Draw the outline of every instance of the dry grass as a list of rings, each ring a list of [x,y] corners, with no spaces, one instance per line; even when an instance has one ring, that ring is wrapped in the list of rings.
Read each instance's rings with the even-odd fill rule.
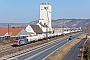
[[[73,40],[69,43],[65,45],[54,53],[45,59],[46,60],[62,60],[65,56],[75,44],[78,44],[76,43],[87,36],[84,34],[80,36],[74,40]]]

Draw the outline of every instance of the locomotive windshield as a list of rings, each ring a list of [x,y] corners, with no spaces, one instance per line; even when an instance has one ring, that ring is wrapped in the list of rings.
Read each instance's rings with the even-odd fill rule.
[[[18,40],[14,40],[14,42],[18,42]]]

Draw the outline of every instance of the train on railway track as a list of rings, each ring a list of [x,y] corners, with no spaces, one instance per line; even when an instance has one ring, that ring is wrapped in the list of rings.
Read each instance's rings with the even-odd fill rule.
[[[46,40],[46,34],[41,34],[43,35],[31,36],[21,39],[18,39],[14,40],[13,46],[14,45],[23,45],[28,43],[35,42],[39,41]],[[58,33],[48,34],[48,39],[56,37],[63,35],[67,35],[66,34],[77,32],[75,31],[72,31],[68,32]]]

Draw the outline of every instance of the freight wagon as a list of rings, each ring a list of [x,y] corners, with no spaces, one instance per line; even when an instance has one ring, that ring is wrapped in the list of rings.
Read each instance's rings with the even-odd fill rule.
[[[14,40],[14,44],[12,45],[21,45],[26,44],[31,42],[35,42],[39,40],[44,38],[44,36],[32,36],[28,37],[24,38],[26,39],[22,39]]]
[[[43,40],[47,39],[46,38],[46,34],[42,34],[42,35],[33,36],[27,37],[24,39],[22,39],[14,40],[14,45],[21,45],[26,44],[31,42],[35,42]],[[60,33],[48,34],[48,39],[60,36],[64,34],[68,34],[72,32],[62,32],[64,33]],[[74,31],[73,30],[73,32],[74,32]],[[70,36],[70,38],[71,38],[71,37]]]

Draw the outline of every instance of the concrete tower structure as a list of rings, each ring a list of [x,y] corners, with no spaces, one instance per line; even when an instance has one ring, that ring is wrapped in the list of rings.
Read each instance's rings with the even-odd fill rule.
[[[49,27],[49,31],[52,31],[51,20],[51,5],[48,3],[43,3],[41,4],[40,5],[40,18],[39,23],[42,23],[44,25],[45,24]]]

